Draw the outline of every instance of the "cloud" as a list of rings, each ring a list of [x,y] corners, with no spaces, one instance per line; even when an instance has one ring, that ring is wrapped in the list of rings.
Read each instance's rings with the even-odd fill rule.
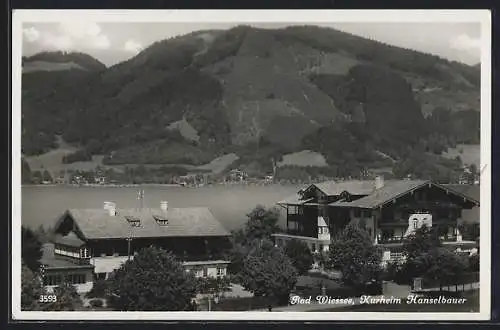
[[[44,31],[39,31],[33,27],[23,30],[25,38],[29,42],[35,42],[44,48],[52,50],[62,50],[66,51],[73,50],[77,50],[84,51],[92,49],[110,49],[111,43],[107,35],[103,33],[101,27],[95,22],[80,20],[67,20],[60,22],[56,29],[48,29]]]
[[[27,28],[23,29],[23,34],[27,41],[31,43],[32,42],[34,42],[38,40],[40,36],[40,32],[35,28],[33,27],[29,27],[31,28]]]
[[[55,35],[48,33],[42,35],[41,44],[45,47],[51,49],[67,51],[73,49],[73,41],[69,36],[61,35]]]
[[[131,39],[125,43],[124,48],[125,51],[135,53],[139,53],[142,49],[143,48],[141,44]]]
[[[481,47],[481,42],[480,38],[472,38],[468,35],[466,34],[462,34],[460,35],[455,37],[450,40],[450,46],[455,49],[460,50],[473,50],[480,49]]]

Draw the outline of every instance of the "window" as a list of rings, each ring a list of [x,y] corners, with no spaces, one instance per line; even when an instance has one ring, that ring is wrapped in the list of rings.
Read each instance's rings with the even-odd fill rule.
[[[96,273],[95,276],[97,280],[104,280],[106,277],[106,273]]]
[[[298,207],[296,206],[290,206],[288,209],[288,213],[292,215],[294,215],[298,214]]]
[[[413,228],[416,229],[418,228],[418,219],[414,218],[413,221]]]
[[[82,258],[90,258],[91,256],[90,257],[90,252],[88,248],[85,247],[80,250],[81,259]]]
[[[70,274],[65,276],[65,281],[72,284],[82,284],[86,282],[85,275],[86,274]]]
[[[135,227],[140,227],[141,223],[139,218],[134,217],[130,216],[126,216],[125,218],[126,218],[130,225],[130,226]]]
[[[204,273],[202,269],[198,269],[197,271],[196,269],[196,275],[194,276],[199,277],[203,277]]]
[[[206,268],[203,268],[203,277],[207,277],[208,275],[208,268],[204,267]]]
[[[323,252],[324,246],[323,244],[319,244],[319,249],[320,253],[322,250]]]
[[[311,249],[314,253],[316,250],[316,244],[313,243],[311,246]]]
[[[48,275],[43,278],[44,285],[49,286],[57,285],[61,284],[62,280],[62,279],[61,275]]]
[[[156,216],[153,216],[156,221],[160,226],[164,226],[168,225],[168,219],[165,218],[160,216],[154,215]]]
[[[217,276],[225,276],[226,274],[226,268],[218,267],[217,270]]]

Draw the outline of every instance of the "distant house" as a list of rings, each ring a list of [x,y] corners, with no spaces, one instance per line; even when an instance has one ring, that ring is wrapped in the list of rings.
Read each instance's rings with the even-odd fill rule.
[[[97,176],[94,178],[94,182],[97,184],[105,184],[106,182],[106,177],[104,176]]]
[[[117,209],[113,203],[106,203],[103,209],[69,209],[62,214],[55,226],[56,238],[52,255],[46,255],[43,260],[45,267],[45,281],[48,286],[58,285],[64,276],[71,276],[71,281],[78,287],[80,292],[86,292],[92,287],[91,282],[96,279],[105,279],[141,249],[152,245],[164,248],[172,252],[184,265],[187,271],[194,271],[196,276],[224,276],[229,262],[223,258],[225,252],[230,246],[229,238],[230,234],[211,213],[208,208],[168,208],[168,203],[162,201],[160,209]]]
[[[372,181],[329,181],[310,185],[303,189],[296,195],[277,203],[286,209],[287,225],[286,233],[274,234],[276,244],[281,245],[287,240],[298,239],[307,243],[313,252],[328,251],[331,239],[350,223],[358,224],[366,229],[376,245],[380,246],[384,249],[383,262],[401,259],[403,239],[425,224],[438,229],[439,235],[444,244],[452,248],[469,249],[477,242],[464,240],[458,227],[464,214],[479,208],[479,197],[456,188],[423,180],[385,180],[381,176]]]
[[[241,170],[237,169],[234,169],[230,171],[228,175],[229,179],[235,181],[240,181],[244,180],[248,177],[247,173]]]

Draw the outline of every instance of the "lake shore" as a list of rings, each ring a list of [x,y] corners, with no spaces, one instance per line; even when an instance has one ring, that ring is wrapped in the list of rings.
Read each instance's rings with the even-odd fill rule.
[[[256,182],[219,182],[221,183],[200,184],[196,185],[190,184],[168,184],[156,183],[134,184],[65,184],[22,184],[21,186],[22,188],[29,187],[60,187],[83,188],[128,188],[151,187],[163,187],[186,188],[200,188],[204,187],[225,186],[288,186],[307,185],[307,183],[278,183]]]

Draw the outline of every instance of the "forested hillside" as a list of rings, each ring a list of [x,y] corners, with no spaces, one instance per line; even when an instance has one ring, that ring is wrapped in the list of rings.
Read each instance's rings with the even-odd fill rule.
[[[367,169],[381,167],[397,167],[400,172],[427,172],[400,166],[401,161],[420,152],[419,163],[432,164],[442,152],[458,143],[479,144],[479,68],[445,60],[436,56],[396,47],[326,28],[306,26],[269,30],[241,26],[225,31],[204,31],[157,42],[129,60],[108,68],[86,54],[42,53],[23,60],[23,127],[22,146],[24,156],[41,154],[57,147],[57,137],[77,147],[79,151],[64,158],[66,162],[90,159],[92,155],[105,155],[106,164],[204,164],[221,155],[237,153],[240,164],[257,166],[263,174],[271,169],[271,159],[281,155],[306,149],[321,152],[334,172],[341,176],[356,175]],[[66,65],[65,69],[46,70],[48,63]]]

